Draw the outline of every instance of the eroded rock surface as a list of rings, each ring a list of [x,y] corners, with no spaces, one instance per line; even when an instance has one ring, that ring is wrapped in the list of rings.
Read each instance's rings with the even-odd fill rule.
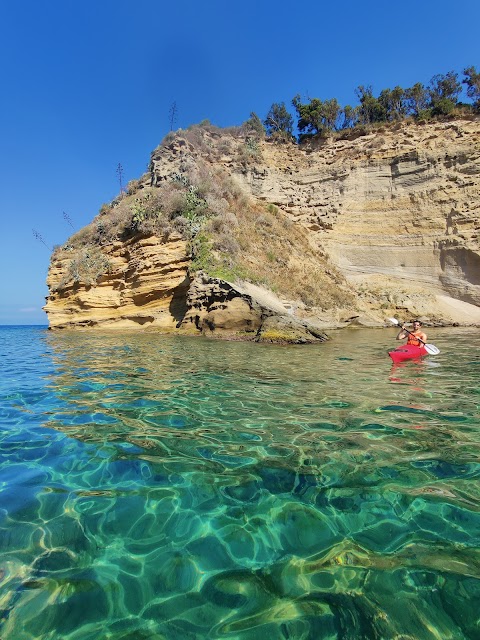
[[[288,343],[308,343],[328,340],[326,334],[306,321],[293,317],[277,300],[264,300],[259,292],[256,298],[240,285],[236,286],[216,278],[211,278],[200,271],[192,282],[187,295],[187,311],[180,328],[188,331],[189,324],[205,334],[219,333],[225,336],[237,336],[241,334],[247,339],[252,339],[259,342]]]
[[[389,315],[419,315],[434,322],[480,324],[480,120],[471,118],[430,124],[401,123],[363,136],[313,143],[309,146],[279,145],[260,141],[257,157],[246,162],[237,151],[243,141],[229,139],[228,134],[215,133],[204,147],[198,148],[179,132],[170,143],[157,148],[152,155],[150,169],[139,181],[140,187],[159,185],[201,160],[232,175],[251,199],[278,207],[278,214],[308,230],[310,241],[346,279],[355,301],[349,309],[315,309],[281,296],[267,302],[250,283],[230,283],[190,271],[190,258],[187,244],[179,234],[134,237],[104,245],[100,249],[109,264],[107,273],[87,284],[71,277],[72,261],[67,249],[53,255],[48,277],[49,295],[46,308],[51,328],[100,326],[110,328],[156,328],[167,331],[239,334],[264,339],[288,331],[301,342],[303,338],[322,339],[321,327],[354,324],[377,326]],[[230,149],[212,156],[211,149]]]
[[[323,248],[331,260],[356,287],[381,281],[385,289],[394,288],[396,283],[438,294],[445,294],[476,305],[480,305],[480,124],[478,119],[421,125],[405,123],[352,140],[327,141],[317,148],[302,151],[295,147],[264,145],[264,165],[253,167],[243,174],[244,182],[256,197],[276,204],[295,220],[310,229],[313,241]]]
[[[91,285],[68,278],[71,260],[67,252],[62,252],[57,259],[52,258],[47,283],[51,292],[45,307],[51,328],[73,328],[99,326],[107,328],[130,328],[154,327],[166,330],[173,330],[183,318],[186,310],[186,294],[190,284],[188,273],[189,259],[187,255],[186,242],[177,235],[164,240],[155,236],[131,239],[124,242],[116,242],[101,248],[109,263],[108,272]]]

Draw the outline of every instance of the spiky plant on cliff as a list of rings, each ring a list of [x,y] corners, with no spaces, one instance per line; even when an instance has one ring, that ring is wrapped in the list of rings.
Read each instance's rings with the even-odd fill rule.
[[[93,286],[97,280],[108,268],[107,261],[97,260],[92,271],[91,256],[98,256],[98,251],[114,242],[145,236],[157,236],[160,243],[175,233],[187,241],[191,259],[191,273],[201,270],[212,276],[232,282],[243,280],[262,285],[289,299],[297,299],[306,305],[329,308],[350,303],[351,297],[341,283],[340,275],[328,270],[323,256],[310,246],[306,232],[295,225],[275,206],[257,202],[246,196],[237,182],[222,166],[222,160],[234,162],[246,170],[261,158],[259,142],[261,134],[247,123],[243,128],[219,129],[206,122],[184,131],[169,134],[153,155],[166,157],[171,150],[188,146],[188,151],[176,169],[158,179],[152,162],[149,173],[139,180],[129,183],[127,191],[102,208],[91,224],[74,234],[60,250],[71,252],[71,267],[62,286],[77,281]]]

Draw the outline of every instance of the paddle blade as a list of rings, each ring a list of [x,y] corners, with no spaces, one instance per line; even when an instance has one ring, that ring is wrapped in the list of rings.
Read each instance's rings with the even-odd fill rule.
[[[395,325],[399,325],[399,321],[396,319],[392,317],[387,319],[390,320],[388,321]]]
[[[428,354],[433,355],[437,355],[441,352],[440,351],[435,345],[431,344],[425,344],[424,347]]]

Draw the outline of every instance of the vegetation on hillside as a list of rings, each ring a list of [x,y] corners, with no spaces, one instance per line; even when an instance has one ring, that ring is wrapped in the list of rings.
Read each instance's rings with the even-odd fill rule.
[[[294,225],[274,206],[255,203],[246,197],[239,186],[220,165],[226,157],[246,168],[261,159],[260,141],[265,137],[274,142],[296,142],[293,134],[294,122],[284,103],[273,103],[263,122],[254,112],[242,126],[219,130],[207,121],[177,132],[170,131],[160,145],[160,150],[176,144],[180,138],[192,151],[189,162],[180,170],[157,184],[149,183],[148,176],[129,183],[111,203],[104,205],[92,223],[73,235],[56,253],[69,256],[68,272],[59,289],[80,282],[92,286],[109,271],[110,265],[101,247],[139,236],[157,235],[164,242],[175,232],[188,242],[192,272],[203,270],[212,276],[231,281],[244,279],[267,287],[286,297],[297,298],[307,305],[328,308],[349,304],[351,298],[338,273],[331,271],[322,255],[310,246],[305,231]],[[454,71],[435,75],[427,86],[417,83],[409,88],[384,89],[375,97],[371,86],[359,86],[356,91],[359,105],[342,107],[335,98],[327,100],[312,97],[303,103],[299,94],[291,100],[298,118],[299,140],[355,129],[367,129],[379,123],[396,122],[406,118],[424,120],[480,111],[480,75],[473,66],[465,69],[462,82]],[[464,83],[471,105],[458,101]]]
[[[317,306],[325,309],[349,304],[351,295],[341,287],[341,275],[328,269],[325,258],[309,245],[307,232],[292,223],[274,205],[257,203],[247,197],[237,182],[215,161],[229,153],[241,165],[246,165],[259,154],[258,139],[261,133],[254,115],[241,127],[226,132],[206,122],[167,136],[161,146],[189,142],[195,149],[182,171],[174,173],[154,186],[148,186],[149,178],[129,183],[127,190],[102,208],[92,223],[70,237],[65,245],[57,250],[57,257],[69,258],[68,274],[59,288],[81,283],[91,286],[110,270],[109,260],[101,260],[103,246],[137,237],[155,235],[162,241],[181,236],[186,242],[191,258],[191,273],[201,270],[212,276],[231,281],[245,280],[268,288],[290,299],[297,299],[307,306]]]
[[[382,89],[376,97],[371,85],[359,85],[355,91],[359,103],[355,106],[347,105],[342,107],[336,98],[324,100],[316,97],[303,101],[299,93],[291,100],[297,116],[297,126],[300,142],[307,137],[329,135],[333,132],[343,131],[362,126],[371,126],[379,123],[397,122],[406,118],[412,118],[423,121],[463,113],[480,113],[480,75],[472,65],[463,70],[463,80],[455,71],[434,75],[426,86],[419,82],[408,88],[397,87]],[[273,103],[263,122],[267,134],[277,141],[285,141],[293,138],[293,118],[286,108],[284,103]],[[466,94],[472,103],[464,103],[458,100],[462,90],[462,83],[466,88]]]

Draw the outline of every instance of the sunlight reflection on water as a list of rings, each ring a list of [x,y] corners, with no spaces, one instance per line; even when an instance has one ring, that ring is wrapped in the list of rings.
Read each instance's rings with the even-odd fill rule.
[[[391,330],[359,330],[335,333],[330,343],[306,347],[280,347],[141,334],[51,333],[33,329],[0,330],[0,347],[4,372],[1,384],[0,538],[2,553],[0,600],[4,618],[2,640],[64,637],[71,640],[95,638],[108,627],[108,638],[279,638],[322,638],[478,638],[478,598],[480,594],[479,441],[478,338],[475,332],[455,329],[455,351],[448,348],[451,333],[437,331],[435,338],[442,355],[393,367],[385,353],[395,338]]]

